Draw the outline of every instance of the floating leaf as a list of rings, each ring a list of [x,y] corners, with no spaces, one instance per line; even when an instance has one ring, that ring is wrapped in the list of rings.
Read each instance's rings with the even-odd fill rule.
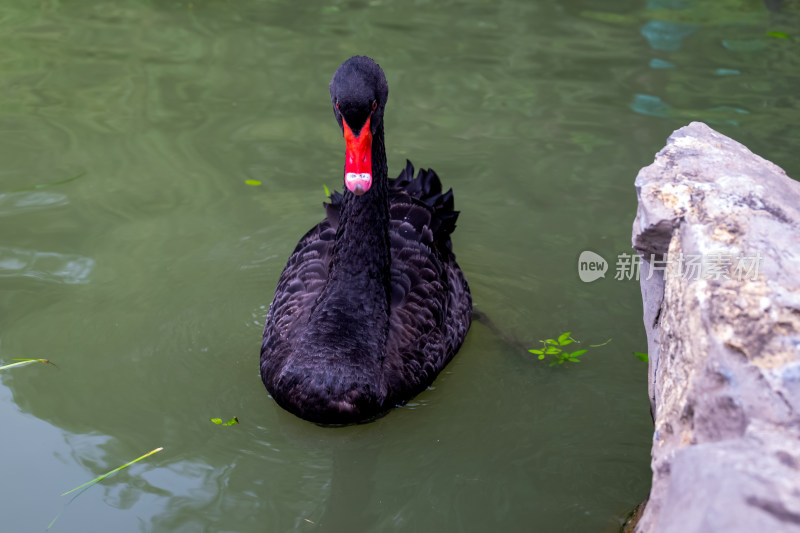
[[[8,364],[9,365],[0,366],[0,370],[2,370],[14,367],[27,365],[31,363],[38,362],[48,364],[55,366],[57,365],[46,359],[12,359],[19,362]]]
[[[147,457],[163,450],[163,447],[159,447],[125,464],[97,477],[91,481],[87,482],[61,494],[61,496],[64,496],[74,492],[80,490],[67,504],[68,505],[84,492],[97,483],[119,471]],[[47,528],[49,530],[60,516],[62,512],[59,512],[48,525]]]
[[[330,197],[330,193],[331,195],[329,188],[325,185],[323,183],[323,186],[325,194],[326,197]]]
[[[245,179],[245,184],[252,186],[258,186],[262,184],[262,182],[258,180],[252,179],[247,179],[246,181]]]
[[[61,494],[63,496],[71,493],[85,487],[87,488],[97,483],[119,471],[147,457],[163,450],[163,447],[159,447],[143,455],[138,458],[131,461],[104,474],[92,480]]]
[[[10,192],[19,192],[43,189],[64,184],[69,183],[78,179],[86,175],[87,173],[83,172],[71,177],[61,180],[48,183],[40,184],[33,185],[33,186],[20,189],[13,190]]]
[[[634,357],[635,356],[642,361],[646,363],[648,362],[648,355],[647,353],[637,352],[633,352]]]
[[[608,340],[603,343],[595,345],[589,345],[589,347],[593,348],[597,347],[601,347],[606,345],[612,342],[613,338],[609,338]]]
[[[238,417],[234,416],[234,417],[226,422],[225,422],[220,418],[211,418],[210,421],[218,425],[231,426],[239,423],[239,421]]]
[[[587,348],[576,350],[570,353],[561,349],[565,346],[574,343],[580,343],[580,341],[571,337],[571,332],[564,332],[555,339],[550,339],[540,340],[542,346],[538,349],[529,349],[528,352],[537,355],[538,360],[543,360],[547,359],[549,366],[563,365],[564,363],[571,362],[578,363],[582,361],[578,357],[587,353],[590,348],[603,346],[613,341],[609,338],[606,342],[595,345],[589,345]]]
[[[771,37],[783,39],[787,39],[790,37],[789,34],[783,32],[777,31],[768,31],[767,30],[766,35]]]

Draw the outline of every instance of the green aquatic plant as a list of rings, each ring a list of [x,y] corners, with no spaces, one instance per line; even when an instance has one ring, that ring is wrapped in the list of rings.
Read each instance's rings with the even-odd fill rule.
[[[231,426],[239,423],[239,421],[238,417],[234,416],[234,417],[226,422],[225,422],[220,418],[211,418],[210,421],[218,425]]]
[[[588,352],[588,348],[576,350],[571,352],[563,350],[562,347],[572,344],[574,342],[580,343],[581,342],[571,336],[571,332],[566,332],[554,339],[540,340],[542,347],[541,349],[529,349],[528,351],[538,356],[538,360],[545,360],[549,355],[553,358],[549,361],[549,366],[559,365],[568,362],[578,363],[581,360],[577,358]],[[609,343],[613,339],[609,339],[605,342],[597,345],[589,345],[589,348],[593,348],[603,346]]]
[[[581,362],[578,357],[589,351],[585,349],[577,350],[573,352],[562,351],[562,347],[579,341],[571,337],[571,332],[565,332],[556,339],[539,340],[543,344],[542,349],[529,349],[528,351],[538,356],[538,359],[543,360],[548,356],[553,356],[548,366],[553,366],[570,362]]]
[[[78,174],[65,179],[60,180],[47,183],[37,184],[27,187],[10,191],[11,193],[17,192],[21,192],[39,190],[48,188],[60,185],[66,184],[79,179],[86,175],[85,171]]]
[[[135,463],[163,450],[163,447],[159,447],[137,458],[91,480],[61,494],[61,496],[64,496],[74,492],[79,491],[65,506],[68,505],[84,492],[94,485],[108,477],[134,464]],[[48,531],[52,527],[61,514],[61,511],[53,519],[47,527]]]
[[[61,494],[62,497],[83,488],[86,489],[119,471],[130,466],[135,463],[152,455],[163,450],[163,447],[159,447],[143,455],[108,472],[97,477],[90,481],[80,485],[72,489]]]
[[[642,361],[646,363],[648,362],[648,355],[647,353],[637,352],[633,352],[634,357],[635,356]]]
[[[766,34],[767,36],[776,38],[785,39],[789,39],[790,35],[784,32],[778,31],[767,31]]]
[[[37,362],[48,364],[53,366],[57,366],[48,359],[36,359],[24,358],[22,359],[11,359],[18,362],[6,365],[0,366],[0,370],[3,370],[19,366],[22,366]]]

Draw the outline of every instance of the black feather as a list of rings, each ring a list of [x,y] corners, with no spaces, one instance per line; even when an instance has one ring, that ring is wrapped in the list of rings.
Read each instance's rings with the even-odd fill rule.
[[[373,185],[363,196],[334,192],[325,206],[325,219],[305,234],[290,257],[278,283],[265,326],[261,352],[261,377],[277,403],[302,418],[325,424],[340,424],[367,421],[406,401],[427,387],[460,348],[471,322],[471,299],[469,288],[451,250],[451,238],[459,214],[454,209],[452,189],[444,193],[438,175],[432,170],[420,170],[416,177],[410,161],[395,180],[387,179],[382,116],[388,90],[383,73],[371,59],[357,56],[342,64],[330,85],[338,122],[357,123],[371,116]]]

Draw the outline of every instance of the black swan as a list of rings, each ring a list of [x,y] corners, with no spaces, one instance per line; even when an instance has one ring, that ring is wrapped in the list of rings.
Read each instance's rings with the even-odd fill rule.
[[[300,240],[281,275],[265,323],[259,368],[266,388],[281,407],[306,420],[327,425],[351,424],[374,419],[426,389],[459,349],[470,327],[472,306],[468,284],[452,253],[450,236],[459,213],[454,210],[452,189],[443,194],[439,178],[432,170],[421,170],[415,179],[410,161],[395,180],[388,179],[383,119],[389,89],[382,69],[370,57],[354,56],[341,64],[329,85],[334,114],[345,138],[344,194],[331,193],[325,219],[305,234]]]

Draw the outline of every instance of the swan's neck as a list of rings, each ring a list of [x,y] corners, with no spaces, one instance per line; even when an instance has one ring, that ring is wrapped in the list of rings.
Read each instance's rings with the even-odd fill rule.
[[[309,337],[339,344],[331,347],[339,353],[348,352],[359,358],[365,357],[377,363],[383,359],[388,332],[390,283],[390,265],[388,179],[383,129],[381,124],[373,136],[372,153],[373,183],[365,194],[358,196],[345,189],[334,248],[327,283],[316,304],[309,321],[309,328],[314,332]],[[344,350],[342,344],[348,345],[351,349]]]
[[[389,266],[390,262],[388,228],[389,219],[388,208],[388,176],[384,143],[383,128],[381,124],[373,137],[372,149],[373,183],[369,190],[361,196],[357,196],[345,189],[331,267],[329,282],[345,283],[353,289],[370,290],[374,293],[379,286],[384,293],[388,284]]]

